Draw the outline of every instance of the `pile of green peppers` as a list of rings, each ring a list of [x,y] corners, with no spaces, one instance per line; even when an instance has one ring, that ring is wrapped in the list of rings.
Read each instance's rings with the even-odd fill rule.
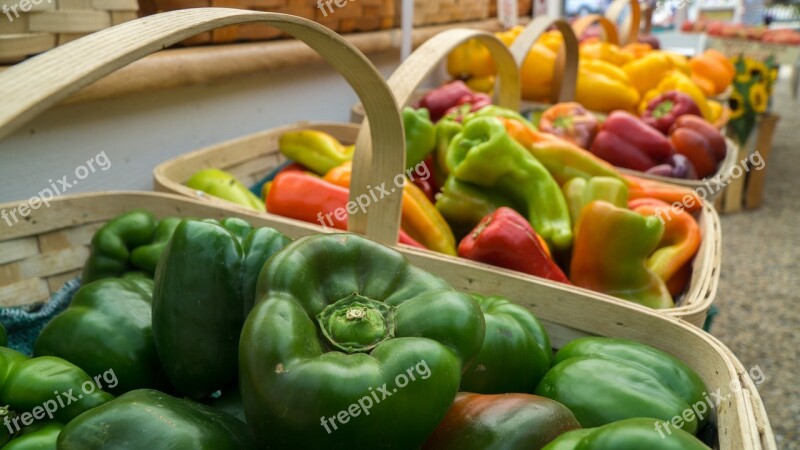
[[[445,281],[410,264],[401,253],[353,234],[313,235],[293,241],[272,228],[255,228],[241,219],[212,220],[167,218],[157,221],[150,212],[135,210],[113,219],[95,233],[80,288],[67,309],[48,323],[35,343],[33,358],[0,346],[0,441],[1,449],[248,449],[353,448],[502,450],[527,449],[708,449],[694,434],[710,424],[707,415],[668,428],[707,394],[705,384],[688,366],[662,351],[628,340],[593,337],[574,340],[554,354],[546,329],[527,309],[499,296],[468,295],[453,289]],[[0,326],[0,344],[6,345],[5,333]]]

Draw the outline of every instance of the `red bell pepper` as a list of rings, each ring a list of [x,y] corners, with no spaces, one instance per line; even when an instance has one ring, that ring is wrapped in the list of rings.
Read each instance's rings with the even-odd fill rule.
[[[432,90],[425,94],[415,107],[420,108],[425,108],[429,111],[431,120],[435,123],[445,115],[453,107],[463,103],[459,103],[463,98],[476,95],[462,80],[457,80]]]
[[[676,151],[686,156],[696,169],[698,177],[703,178],[712,175],[716,172],[717,166],[726,156],[727,146],[723,136],[713,125],[701,118],[685,114],[677,119],[670,130],[670,140]]]
[[[539,130],[543,132],[552,134],[587,150],[599,129],[599,123],[596,117],[579,103],[571,102],[555,104],[543,112],[539,122]]]
[[[680,116],[685,115],[691,115],[702,117],[702,113],[696,103],[689,95],[679,91],[675,90],[665,92],[652,99],[648,104],[646,110],[643,115],[643,121],[667,136],[671,127]]]
[[[591,146],[592,153],[616,166],[642,171],[647,170],[666,161],[674,151],[670,142],[666,137],[637,117],[624,111],[615,111],[609,115]]]
[[[458,255],[468,259],[522,272],[559,282],[570,284],[564,273],[549,256],[548,252],[527,220],[511,208],[501,207],[483,218],[473,231],[468,234],[460,243],[458,249]]]
[[[349,190],[326,181],[310,173],[293,170],[280,172],[271,183],[265,199],[268,212],[290,218],[342,230],[347,230],[347,214],[346,207],[349,201]],[[401,229],[399,233],[399,242],[415,247],[426,248],[410,237]]]

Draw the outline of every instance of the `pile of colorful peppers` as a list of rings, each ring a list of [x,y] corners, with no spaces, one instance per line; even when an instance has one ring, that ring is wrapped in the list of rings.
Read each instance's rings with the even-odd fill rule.
[[[663,141],[663,147],[654,146],[648,135],[632,140],[629,127],[625,143],[614,134],[627,126],[621,112],[612,114],[601,128],[593,115],[571,104],[558,105],[541,118],[540,126],[556,134],[541,132],[518,113],[486,103],[485,98],[458,81],[429,92],[419,103],[432,109],[406,107],[403,113],[407,145],[407,167],[422,167],[426,176],[405,180],[399,242],[598,291],[654,308],[672,308],[689,283],[692,262],[701,242],[701,231],[693,214],[702,209],[702,201],[692,190],[620,174],[614,167],[596,156],[603,145],[615,145],[617,153],[662,152],[651,159],[668,165],[667,157],[682,161],[668,139],[633,115],[629,118]],[[280,139],[280,151],[293,162],[279,171],[263,189],[267,212],[345,230],[352,151],[331,136],[316,130],[287,131]],[[681,116],[672,127],[672,138],[692,132],[691,116]],[[594,154],[578,146],[591,142]],[[693,171],[688,155],[682,165]],[[567,110],[573,115],[558,115]]]
[[[693,405],[702,404],[708,388],[689,366],[664,352],[633,341],[598,337],[579,338],[553,354],[547,331],[530,311],[502,297],[471,295],[457,291],[441,279],[409,264],[401,253],[353,234],[320,234],[293,241],[270,227],[255,228],[241,219],[210,220],[167,218],[157,221],[148,211],[134,210],[113,219],[95,233],[80,287],[67,309],[48,323],[34,344],[33,358],[6,347],[5,332],[0,333],[0,399],[5,426],[0,429],[0,447],[9,450],[56,448],[68,450],[192,448],[215,449],[354,449],[358,448],[519,450],[612,449],[628,448],[708,450],[696,436],[714,427],[706,415],[693,414]],[[617,207],[593,202],[600,209]]]
[[[634,43],[621,47],[591,37],[582,39],[575,100],[592,111],[607,112],[618,110],[642,113],[654,98],[668,91],[679,91],[689,96],[697,105],[703,118],[712,123],[724,120],[722,104],[709,98],[725,91],[733,80],[734,71],[730,62],[721,54],[712,50],[689,60],[680,55],[655,49],[645,43]],[[534,44],[520,69],[523,99],[546,103],[552,99],[557,85],[553,80],[558,53],[564,40],[558,31],[548,31]],[[459,47],[449,55],[447,67],[452,78],[465,81],[472,89],[483,92],[490,92],[494,85],[495,67],[490,51],[473,39]],[[495,35],[509,47],[519,35],[523,28],[517,27]]]

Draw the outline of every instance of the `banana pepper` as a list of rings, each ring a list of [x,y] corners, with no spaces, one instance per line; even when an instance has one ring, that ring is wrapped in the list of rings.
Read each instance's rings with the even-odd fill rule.
[[[527,219],[539,235],[555,248],[562,249],[569,248],[572,240],[572,232],[567,205],[559,186],[551,174],[538,160],[507,133],[502,120],[492,117],[475,117],[465,123],[463,131],[454,137],[447,152],[447,160],[453,176],[461,180],[495,190],[525,206]]]
[[[447,222],[421,189],[412,183],[406,180],[404,185],[402,205],[401,227],[408,232],[412,238],[432,250],[451,255],[456,255],[456,244],[454,235]],[[328,172],[323,180],[344,188],[349,188],[353,166],[348,162]]]
[[[658,217],[644,216],[633,211],[617,207],[605,201],[594,201],[585,206],[581,212],[577,227],[570,272],[572,281],[575,285],[611,295],[657,309],[674,307],[673,300],[663,280],[646,266],[647,259],[657,248],[665,231]]]
[[[354,147],[342,145],[337,139],[327,133],[316,130],[296,130],[283,133],[279,140],[279,151],[289,159],[298,163],[319,175],[323,175],[331,169],[340,165],[352,159]]]
[[[616,66],[622,66],[633,59],[633,54],[629,52],[625,52],[617,45],[601,41],[584,42],[580,46],[579,52],[581,60],[591,59],[604,61],[612,64]]]
[[[187,187],[230,202],[244,207],[250,209],[263,212],[265,207],[262,201],[237,179],[231,174],[215,168],[207,168],[196,172],[186,183]]]
[[[632,87],[627,74],[620,68],[602,60],[586,60],[580,62],[575,101],[594,111],[605,111],[620,110],[633,111],[640,100],[640,96],[637,90]]]

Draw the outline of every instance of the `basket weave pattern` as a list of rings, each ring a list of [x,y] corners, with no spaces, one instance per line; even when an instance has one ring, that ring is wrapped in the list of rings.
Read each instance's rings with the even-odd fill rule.
[[[17,62],[28,56],[36,54],[66,43],[88,34],[137,18],[138,5],[137,0],[0,0],[0,6],[3,12],[0,16],[0,63],[10,63]]]
[[[496,0],[415,0],[414,11],[414,26],[418,26],[486,19],[490,17],[490,5]],[[398,1],[398,9],[401,5]]]

